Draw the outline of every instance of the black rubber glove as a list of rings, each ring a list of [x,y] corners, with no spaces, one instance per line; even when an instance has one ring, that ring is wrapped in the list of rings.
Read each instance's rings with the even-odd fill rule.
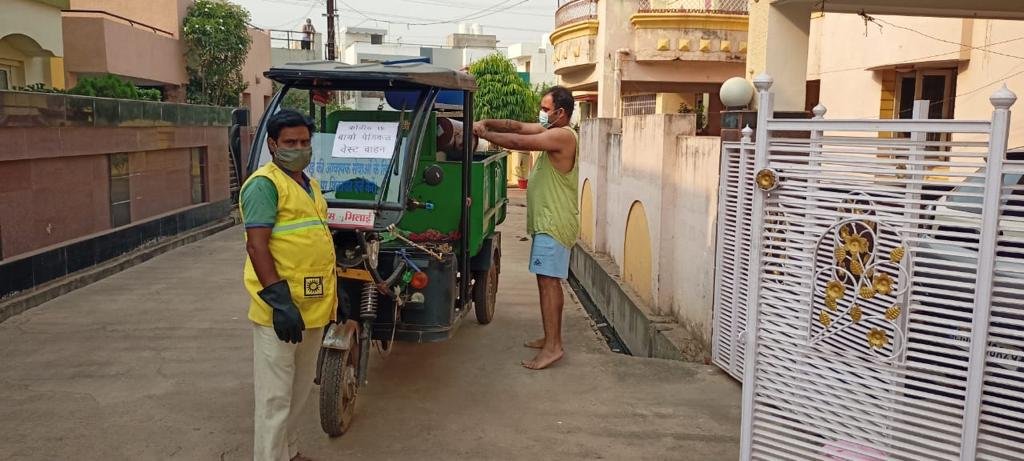
[[[263,288],[258,294],[273,310],[273,323],[276,334],[281,341],[292,343],[300,343],[302,339],[302,332],[305,328],[301,315],[291,296],[289,287],[286,280],[281,280]]]

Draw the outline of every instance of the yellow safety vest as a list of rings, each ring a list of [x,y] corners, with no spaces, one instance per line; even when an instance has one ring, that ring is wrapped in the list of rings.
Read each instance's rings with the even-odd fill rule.
[[[277,215],[269,242],[269,248],[278,274],[288,282],[292,297],[301,314],[306,328],[317,328],[325,326],[335,317],[337,305],[337,288],[336,259],[333,242],[327,223],[327,204],[316,180],[310,179],[312,197],[291,177],[271,161],[254,172],[248,181],[260,176],[270,179],[276,187],[278,195]],[[248,319],[260,325],[272,326],[272,309],[257,295],[263,288],[256,275],[251,260],[247,258],[244,271],[244,284],[251,297]]]

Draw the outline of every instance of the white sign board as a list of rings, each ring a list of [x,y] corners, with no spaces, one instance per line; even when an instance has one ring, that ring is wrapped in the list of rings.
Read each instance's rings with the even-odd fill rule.
[[[373,210],[329,208],[327,217],[328,225],[333,228],[354,229],[372,229],[375,221],[375,214]]]
[[[398,131],[398,122],[351,122],[341,121],[337,128],[332,151],[332,157],[339,158],[367,158],[390,159],[394,152]]]

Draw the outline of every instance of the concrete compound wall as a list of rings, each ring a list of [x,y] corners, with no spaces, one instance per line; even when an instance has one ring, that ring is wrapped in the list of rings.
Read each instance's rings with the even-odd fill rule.
[[[133,222],[193,206],[191,199],[191,153],[193,148],[203,149],[207,156],[207,203],[221,202],[229,198],[229,173],[226,127],[116,127],[0,127],[0,134],[8,141],[0,144],[0,240],[3,259],[16,257],[82,237],[111,229],[109,153],[129,153],[131,212]]]
[[[671,279],[667,286],[663,284],[661,303],[668,303],[684,334],[690,341],[691,353],[695,356],[710,357],[710,352],[714,295],[717,209],[721,139],[717,137],[678,136],[673,177],[665,192],[674,202],[663,220],[663,242],[661,251],[670,254],[671,260],[661,265],[664,274],[671,269]]]
[[[584,183],[589,186],[593,210],[581,210],[584,232],[592,236],[592,242],[583,243],[593,252],[606,257],[610,266],[622,276],[618,280],[645,306],[641,309],[659,318],[659,325],[665,318],[675,320],[674,332],[679,336],[683,358],[701,362],[710,355],[711,320],[713,302],[715,238],[720,142],[718,137],[696,137],[694,115],[672,115],[625,116],[620,122],[616,119],[584,120],[581,131],[580,178],[581,197]],[[628,229],[631,209],[638,210],[641,204],[648,229],[646,239]],[[637,254],[650,255],[649,278],[629,272],[637,271]],[[605,313],[611,320],[622,315]]]

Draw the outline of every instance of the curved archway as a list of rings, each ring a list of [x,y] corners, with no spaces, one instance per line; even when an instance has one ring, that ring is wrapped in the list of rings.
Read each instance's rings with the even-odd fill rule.
[[[649,304],[653,303],[652,262],[652,252],[650,230],[644,206],[639,200],[631,205],[627,220],[624,244],[623,279],[638,295],[643,300]]]
[[[583,185],[580,195],[579,214],[580,220],[580,238],[588,248],[594,249],[595,238],[594,201],[589,179],[585,179]]]
[[[33,38],[22,34],[14,33],[0,37],[0,63],[3,63],[4,79],[3,84],[6,89],[36,83],[42,83],[48,86],[54,86],[53,78],[51,77],[55,72],[51,62],[54,55],[52,51],[45,49]],[[63,68],[61,64],[58,68],[60,74],[58,87],[63,87]]]
[[[25,56],[32,57],[50,57],[55,56],[53,52],[44,48],[41,44],[31,37],[21,34],[15,33],[0,37],[0,42],[12,48]]]

